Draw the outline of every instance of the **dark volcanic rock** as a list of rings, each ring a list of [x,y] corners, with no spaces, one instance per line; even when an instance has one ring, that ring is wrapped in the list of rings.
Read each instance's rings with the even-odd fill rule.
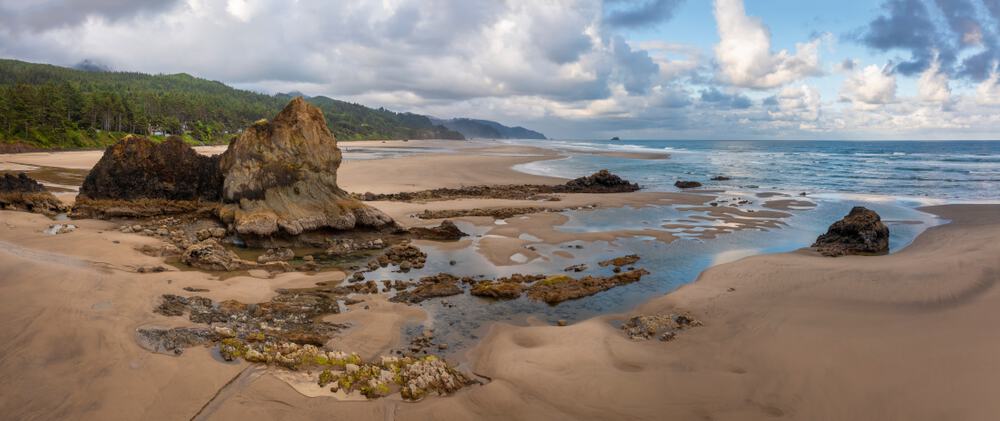
[[[218,167],[218,157],[201,156],[179,138],[171,137],[161,143],[157,144],[146,138],[130,135],[106,149],[105,153],[86,178],[80,190],[80,197],[88,199],[135,199],[198,200],[214,201],[220,198],[222,179]]]
[[[689,181],[679,180],[674,183],[675,187],[683,189],[700,187],[703,185],[699,182],[695,181]]]
[[[605,169],[603,169],[591,175],[575,179],[570,181],[565,184],[567,190],[571,192],[601,193],[620,192],[627,192],[636,191],[640,188],[637,184],[629,182],[612,173]]]
[[[39,183],[25,174],[21,173],[16,176],[9,174],[4,174],[0,179],[0,209],[7,210],[20,210],[51,215],[66,211],[67,207]]]
[[[548,195],[560,193],[618,193],[639,191],[640,187],[636,183],[631,183],[605,170],[601,170],[591,175],[575,179],[560,185],[540,185],[532,184],[510,185],[490,185],[470,186],[455,188],[442,188],[412,192],[405,192],[386,194],[365,193],[357,197],[367,201],[387,200],[394,201],[437,200],[447,200],[459,198],[487,198],[520,200],[559,199]],[[472,216],[476,213],[466,214],[458,213],[454,216]]]
[[[3,174],[3,176],[0,180],[0,192],[6,193],[13,192],[20,192],[24,193],[37,192],[44,192],[45,190],[44,186],[23,173],[20,173],[16,176],[9,174]]]
[[[414,235],[416,238],[428,240],[441,241],[455,241],[469,235],[460,230],[451,220],[443,220],[439,226],[435,227],[415,227],[410,229],[410,233]]]
[[[812,246],[825,256],[858,255],[872,255],[887,254],[889,247],[889,229],[881,220],[877,213],[864,207],[857,206],[853,208],[847,216],[831,225],[826,233],[819,236]]]
[[[360,203],[338,187],[336,173],[341,161],[341,154],[320,110],[297,96],[271,122],[261,121],[251,126],[236,140],[232,142],[219,161],[223,176],[222,199],[229,204],[219,213],[224,221],[233,223],[237,233],[266,236],[282,233],[293,235],[325,228],[344,230],[360,227],[379,228],[396,225],[392,219],[380,211]]]

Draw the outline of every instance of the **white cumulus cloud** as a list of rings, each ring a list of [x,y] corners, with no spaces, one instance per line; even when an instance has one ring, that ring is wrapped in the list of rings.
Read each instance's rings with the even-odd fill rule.
[[[1000,71],[998,71],[998,63],[994,61],[990,76],[978,85],[976,91],[976,103],[983,105],[1000,105]]]
[[[808,76],[822,74],[818,50],[822,39],[797,44],[795,53],[784,50],[772,54],[771,35],[768,29],[759,18],[747,16],[743,0],[716,0],[714,11],[717,23],[720,41],[715,50],[720,69],[720,79],[737,86],[758,89],[774,88]]]
[[[918,91],[918,95],[921,100],[928,102],[947,103],[951,98],[951,90],[948,75],[942,72],[939,56],[936,53],[931,64],[921,75],[917,82]]]
[[[897,86],[895,75],[891,74],[887,68],[881,68],[875,65],[870,65],[853,74],[845,81],[841,91],[841,98],[854,103],[859,108],[871,108],[895,102]]]

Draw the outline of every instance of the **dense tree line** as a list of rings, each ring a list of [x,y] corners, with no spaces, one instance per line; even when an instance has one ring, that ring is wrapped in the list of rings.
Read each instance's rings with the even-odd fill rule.
[[[291,99],[291,95],[282,94],[271,96],[232,88],[219,82],[196,78],[186,74],[158,75],[124,72],[91,72],[12,60],[0,60],[0,141],[25,143],[44,148],[66,148],[97,147],[112,143],[126,133],[154,136],[179,135],[193,143],[225,143],[254,121],[273,117]],[[427,116],[376,109],[323,97],[307,99],[322,109],[330,127],[338,139],[454,138],[461,139],[462,135],[432,122]]]

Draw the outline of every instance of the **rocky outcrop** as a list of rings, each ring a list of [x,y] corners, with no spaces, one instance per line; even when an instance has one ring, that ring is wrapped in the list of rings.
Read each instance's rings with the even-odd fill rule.
[[[438,241],[456,241],[469,235],[460,230],[451,220],[443,220],[439,226],[433,227],[415,227],[410,229],[410,233],[419,239]]]
[[[695,181],[689,181],[679,180],[674,183],[675,187],[683,189],[694,188],[700,187],[703,185],[699,182]]]
[[[0,210],[16,210],[54,215],[65,211],[69,209],[51,193],[45,190],[44,186],[22,172],[17,175],[5,174],[0,178]]]
[[[824,255],[832,257],[846,255],[877,255],[889,253],[889,229],[881,220],[877,213],[864,207],[855,206],[847,216],[831,225],[826,233],[819,236],[812,247]]]
[[[187,248],[181,256],[181,261],[193,267],[209,271],[231,271],[247,269],[255,266],[252,262],[246,261],[241,259],[233,252],[223,247],[216,239],[206,239]]]
[[[420,191],[383,194],[366,193],[357,197],[367,201],[387,200],[392,201],[416,201],[447,200],[463,198],[486,198],[520,200],[537,200],[541,199],[558,200],[558,198],[549,195],[560,193],[618,193],[639,191],[640,187],[611,173],[607,170],[601,170],[591,175],[575,179],[561,185],[541,185],[531,184],[509,185],[492,185],[470,186],[455,188],[442,188]]]
[[[623,179],[605,169],[603,169],[591,175],[575,179],[568,182],[564,185],[567,192],[604,193],[629,192],[636,191],[640,189],[638,185]]]
[[[325,228],[345,230],[363,227],[380,228],[395,224],[392,219],[380,211],[360,203],[338,187],[336,172],[341,162],[341,154],[320,110],[299,97],[291,101],[273,121],[261,121],[253,125],[231,144],[220,160],[222,176],[222,200],[228,204],[219,212],[223,220],[232,223],[238,233],[266,236],[282,233],[293,235]]]
[[[195,201],[199,200],[218,201],[222,179],[218,167],[218,158],[200,155],[178,137],[171,137],[159,144],[143,137],[129,135],[106,149],[105,153],[85,179],[80,191],[80,198],[114,200],[157,199]]]
[[[619,286],[639,281],[642,276],[650,273],[642,268],[620,273],[607,277],[589,276],[579,279],[574,279],[566,275],[554,275],[533,284],[527,291],[528,297],[554,305],[569,300],[585,297]]]

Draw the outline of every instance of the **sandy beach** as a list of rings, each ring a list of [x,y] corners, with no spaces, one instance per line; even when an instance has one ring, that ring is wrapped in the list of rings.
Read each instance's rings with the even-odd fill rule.
[[[279,419],[405,420],[708,419],[987,420],[1000,413],[1000,405],[991,395],[1000,388],[1000,341],[990,333],[1000,316],[1000,294],[993,286],[1000,278],[1000,205],[946,205],[921,209],[949,221],[925,231],[903,250],[884,256],[825,257],[808,250],[756,256],[710,267],[695,281],[665,295],[649,296],[641,305],[622,314],[607,314],[560,326],[529,318],[526,324],[496,322],[470,347],[451,357],[481,382],[451,395],[407,403],[398,394],[379,399],[340,399],[320,388],[304,374],[242,362],[223,362],[212,348],[194,347],[179,356],[151,353],[137,344],[135,329],[149,326],[174,327],[187,321],[152,312],[162,294],[186,294],[184,287],[208,289],[199,294],[215,301],[265,302],[283,288],[307,288],[319,282],[341,282],[348,274],[338,271],[270,275],[251,272],[221,277],[140,253],[138,247],[161,244],[158,238],[118,232],[119,222],[79,219],[73,232],[53,236],[42,232],[54,221],[38,214],[0,210],[0,375],[0,410],[11,419],[211,419],[216,420]],[[467,216],[451,218],[476,234],[457,243],[419,242],[430,251],[461,249],[500,268],[522,264],[553,265],[636,236],[667,246],[684,237],[706,242],[742,230],[781,230],[791,214],[811,210],[813,201],[761,193],[760,210],[715,205],[721,195],[707,191],[638,193],[567,193],[554,201],[469,198],[421,202],[367,201],[407,227],[437,225],[441,219],[419,219],[420,212],[507,208],[533,210],[515,217]],[[424,148],[428,150],[380,159],[345,160],[338,173],[339,186],[352,193],[389,193],[492,184],[561,184],[567,180],[513,171],[512,166],[561,157],[557,151],[529,146],[415,141],[340,143],[343,149]],[[373,359],[404,344],[403,327],[431,323],[437,309],[391,302],[381,294],[365,296],[325,321],[350,325],[325,345]],[[671,206],[701,217],[642,229],[617,229],[571,232],[554,228],[570,220],[561,210],[638,209],[651,206]],[[100,151],[0,155],[0,169],[40,174],[40,181],[72,187],[72,176],[49,180],[41,169],[88,170],[102,156]],[[665,342],[631,340],[616,326],[633,315],[688,313],[702,323]],[[666,154],[615,155],[627,159],[670,159]],[[160,265],[168,269],[158,273],[139,273],[139,268]],[[587,245],[582,251],[559,246],[572,242]],[[57,196],[70,203],[75,193],[71,190]],[[219,153],[221,148],[205,148],[203,154]]]

